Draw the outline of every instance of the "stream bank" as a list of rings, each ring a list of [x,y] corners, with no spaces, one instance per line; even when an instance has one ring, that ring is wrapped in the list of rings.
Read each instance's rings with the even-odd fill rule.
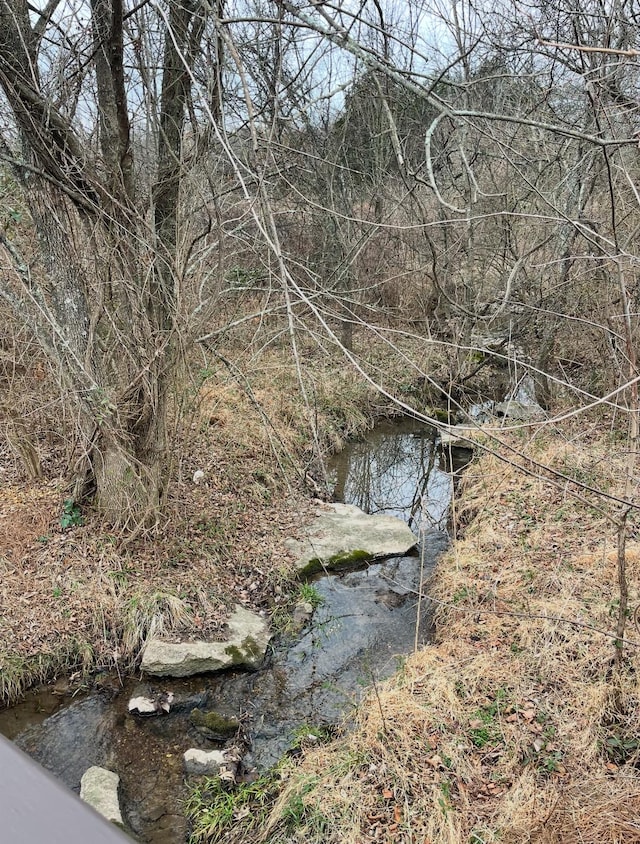
[[[74,790],[78,790],[81,774],[93,764],[119,772],[127,824],[140,841],[156,844],[176,844],[188,835],[180,801],[183,793],[183,753],[188,747],[207,748],[220,745],[195,724],[193,713],[214,711],[241,724],[234,741],[249,747],[242,764],[246,775],[269,768],[291,747],[296,730],[304,725],[331,726],[357,703],[364,687],[392,674],[406,654],[429,637],[429,601],[417,599],[433,565],[447,543],[446,521],[452,481],[447,460],[437,449],[434,432],[413,422],[386,424],[339,456],[332,468],[337,497],[371,512],[401,515],[420,536],[420,554],[384,560],[355,571],[314,579],[318,605],[311,623],[293,641],[284,639],[277,643],[267,666],[253,673],[233,671],[182,680],[153,681],[150,692],[173,696],[170,716],[137,719],[128,714],[128,699],[139,691],[136,681],[127,681],[121,689],[115,678],[104,678],[102,689],[69,704],[43,719],[57,704],[51,689],[0,715],[0,729]]]
[[[440,844],[603,844],[637,844],[640,791],[639,697],[640,637],[631,620],[627,625],[623,664],[617,676],[612,671],[616,640],[617,556],[615,524],[602,516],[604,497],[572,497],[570,487],[524,473],[490,453],[484,453],[466,470],[455,509],[459,519],[456,544],[443,555],[429,591],[436,604],[434,642],[408,656],[401,671],[379,685],[361,704],[344,733],[325,746],[312,748],[285,766],[264,810],[254,800],[252,828],[234,826],[234,835],[245,844],[283,844],[294,839],[313,844],[353,844],[433,842]],[[503,435],[511,457],[517,453],[528,470],[527,458],[611,494],[624,494],[625,441],[606,429],[573,425],[527,437],[521,432]],[[634,511],[626,549],[631,604],[637,605],[640,568],[639,516]],[[205,829],[201,841],[225,840],[207,836]]]

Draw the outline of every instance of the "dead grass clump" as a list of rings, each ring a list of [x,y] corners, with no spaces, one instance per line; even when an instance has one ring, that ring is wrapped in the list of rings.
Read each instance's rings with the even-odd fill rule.
[[[618,842],[640,842],[640,773],[639,648],[628,644],[624,672],[614,674],[614,639],[617,593],[614,528],[596,508],[572,498],[564,490],[524,476],[487,454],[472,466],[464,482],[462,508],[473,513],[462,538],[441,562],[431,591],[436,607],[436,643],[409,657],[402,672],[371,695],[358,712],[353,730],[334,744],[311,753],[286,771],[283,789],[259,840],[274,842],[292,840],[285,821],[293,805],[303,804],[297,835],[309,842],[480,844],[484,842]],[[619,460],[606,443],[592,438],[583,455],[575,442],[536,442],[536,457],[594,486],[615,490],[623,474]],[[633,605],[637,604],[639,545],[630,541],[628,559]],[[630,623],[627,639],[640,639]],[[322,833],[314,832],[319,816],[323,818]]]
[[[533,840],[542,844],[619,844],[623,842],[633,844],[640,841],[640,790],[636,782],[619,781],[608,777],[583,785],[577,785],[567,791],[562,802],[555,807]]]

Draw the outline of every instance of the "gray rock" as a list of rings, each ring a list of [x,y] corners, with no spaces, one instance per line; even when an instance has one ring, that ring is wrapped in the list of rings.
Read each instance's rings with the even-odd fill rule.
[[[130,713],[142,716],[149,716],[156,715],[158,712],[155,701],[151,698],[140,696],[130,698],[128,705],[128,710]]]
[[[314,521],[308,526],[305,539],[301,542],[290,540],[286,544],[297,556],[296,564],[299,574],[308,575],[324,569],[335,570],[349,568],[360,562],[384,557],[404,555],[417,544],[417,539],[406,524],[393,516],[383,515],[369,515],[353,505],[335,503],[323,505]]]
[[[184,753],[184,763],[186,772],[190,774],[201,775],[213,775],[217,774],[226,761],[226,755],[224,750],[215,750],[207,751],[195,748],[191,748]]]
[[[203,673],[213,672],[235,666],[257,668],[263,660],[265,652],[271,637],[266,620],[238,604],[229,621],[229,635],[224,641],[194,641],[173,643],[151,638],[143,650],[141,666],[142,670],[151,675],[160,676],[183,677]]]
[[[187,773],[198,775],[218,775],[220,779],[229,783],[235,783],[243,756],[243,752],[240,748],[232,746],[223,750],[206,751],[195,748],[191,748],[184,753],[184,763]]]
[[[478,430],[477,426],[473,428],[462,426],[452,426],[444,430],[440,430],[440,441],[442,446],[454,448],[474,449],[474,444],[472,440],[473,432]]]
[[[309,622],[313,615],[314,609],[313,605],[309,602],[298,602],[294,608],[292,620],[294,628],[297,630],[301,629]]]
[[[109,821],[123,828],[123,820],[121,812],[118,793],[120,778],[116,773],[97,766],[92,766],[82,775],[80,795],[82,800],[91,806]]]
[[[504,401],[500,402],[489,401],[474,405],[469,410],[469,415],[479,426],[486,423],[494,424],[496,420],[501,419],[511,423],[526,423],[546,418],[545,410],[536,402],[533,383],[530,379],[521,384],[515,395],[507,395]]]
[[[497,417],[506,419],[515,422],[528,422],[542,419],[546,416],[544,410],[537,404],[527,404],[514,400],[510,400],[496,403],[493,408],[493,415]]]

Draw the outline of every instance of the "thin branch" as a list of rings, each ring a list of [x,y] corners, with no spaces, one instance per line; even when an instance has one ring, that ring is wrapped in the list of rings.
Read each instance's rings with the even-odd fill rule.
[[[584,53],[597,53],[627,57],[634,58],[640,56],[640,50],[634,49],[624,49],[595,46],[587,46],[565,42],[560,42],[548,41],[541,39],[537,39],[536,42],[538,45],[561,49],[566,49],[578,51]]]

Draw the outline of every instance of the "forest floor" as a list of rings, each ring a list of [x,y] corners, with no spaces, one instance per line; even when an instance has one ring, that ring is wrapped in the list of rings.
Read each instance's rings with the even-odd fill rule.
[[[626,558],[630,606],[622,668],[615,668],[615,636],[619,599],[617,572],[617,531],[610,518],[619,507],[543,470],[536,479],[486,452],[467,469],[454,511],[458,538],[441,561],[429,590],[434,605],[436,632],[434,644],[409,656],[395,678],[378,685],[345,723],[342,735],[325,745],[309,744],[301,758],[286,760],[272,776],[237,793],[231,833],[224,826],[211,835],[216,803],[215,793],[196,830],[201,841],[285,842],[304,841],[308,844],[521,844],[525,842],[584,844],[640,842],[640,633],[632,617],[639,601],[640,547],[637,513],[629,513]],[[526,452],[525,469],[537,474],[536,461],[586,486],[621,495],[626,443],[603,429],[594,427],[502,434],[501,457]]]

